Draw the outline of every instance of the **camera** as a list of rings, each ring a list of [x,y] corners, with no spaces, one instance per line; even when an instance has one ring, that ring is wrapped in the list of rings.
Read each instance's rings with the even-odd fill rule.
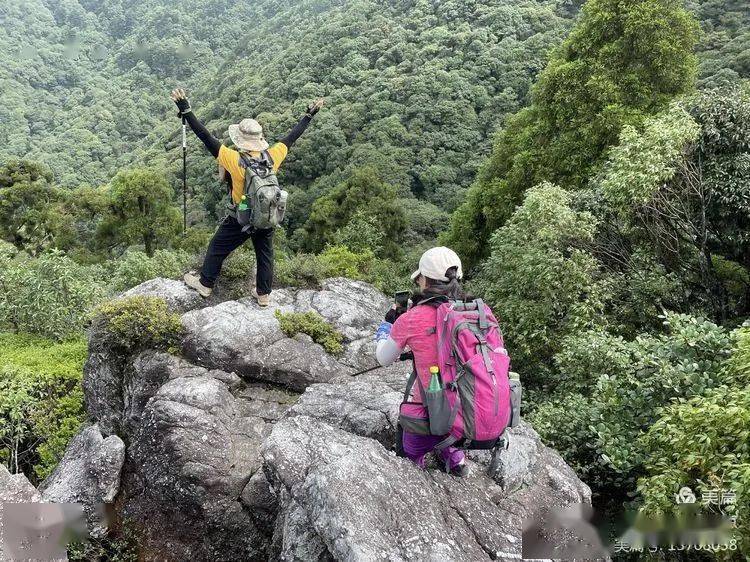
[[[397,312],[404,312],[408,307],[408,302],[411,295],[409,291],[400,291],[395,293],[394,298],[395,303],[397,307]]]

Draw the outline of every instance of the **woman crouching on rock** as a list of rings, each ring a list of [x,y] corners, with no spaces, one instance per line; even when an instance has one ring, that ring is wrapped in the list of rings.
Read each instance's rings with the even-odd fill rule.
[[[459,282],[462,277],[462,267],[460,259],[454,251],[445,247],[435,247],[425,252],[421,257],[418,270],[412,274],[412,278],[421,291],[411,297],[412,307],[400,314],[396,306],[388,311],[376,334],[377,347],[376,356],[380,365],[386,366],[394,363],[408,346],[414,357],[414,366],[418,375],[417,380],[430,380],[431,367],[438,365],[438,344],[436,330],[437,305],[452,300],[464,300],[465,296]],[[424,469],[425,457],[447,436],[417,434],[404,430],[402,436],[402,453]],[[447,470],[455,476],[464,476],[468,474],[463,451],[453,447],[446,447],[438,451]],[[423,403],[422,384],[414,384],[408,401],[417,404]]]

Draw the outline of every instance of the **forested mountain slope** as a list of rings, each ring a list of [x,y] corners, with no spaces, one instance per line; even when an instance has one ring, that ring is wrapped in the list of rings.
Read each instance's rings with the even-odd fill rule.
[[[299,157],[288,169],[286,183],[302,185],[319,176],[322,187],[341,178],[348,166],[374,162],[398,186],[452,205],[456,186],[467,186],[481,157],[489,151],[489,136],[503,123],[503,118],[525,104],[528,89],[550,50],[566,33],[574,6],[558,6],[555,1],[489,2],[452,1],[434,5],[428,2],[321,1],[244,3],[195,1],[168,5],[154,1],[54,2],[15,0],[1,8],[7,33],[0,41],[0,48],[9,59],[0,74],[5,99],[0,132],[0,157],[29,155],[51,166],[60,185],[103,184],[122,166],[147,161],[161,163],[165,145],[174,147],[179,127],[166,96],[168,87],[180,83],[192,93],[198,113],[219,133],[245,115],[258,115],[273,136],[285,133],[311,96],[328,95],[329,107],[314,136],[298,151]],[[191,184],[203,187],[216,183],[202,161],[191,166]]]
[[[166,114],[165,87],[178,78],[189,86],[194,76],[203,72],[212,74],[218,60],[228,55],[238,32],[250,16],[249,4],[240,2],[183,2],[171,4],[160,2],[11,0],[0,5],[3,32],[0,36],[0,90],[4,99],[0,111],[0,157],[23,156],[44,162],[52,168],[59,183],[70,188],[86,182],[95,185],[108,182],[120,167],[142,160],[141,140]]]
[[[295,195],[296,217],[303,217],[314,199],[363,164],[374,165],[384,180],[451,211],[456,205],[506,117],[528,103],[529,88],[550,53],[569,29],[580,3],[551,0],[454,0],[438,3],[410,0],[388,2],[309,0],[292,4],[268,0],[256,3],[196,0],[171,4],[162,1],[11,0],[0,7],[2,65],[0,69],[0,158],[25,155],[51,166],[59,185],[104,184],[123,166],[152,163],[174,173],[179,170],[178,130],[166,93],[176,83],[191,91],[198,112],[220,136],[228,124],[248,115],[257,115],[273,137],[283,135],[312,96],[327,95],[329,104],[313,134],[302,140],[285,173],[287,185],[314,188]],[[738,2],[690,1],[687,6],[697,14],[706,33],[701,44],[701,81],[703,85],[748,75],[747,15]],[[196,195],[194,220],[200,220],[202,206],[213,212],[220,191],[205,157],[196,145],[190,156],[189,179]]]

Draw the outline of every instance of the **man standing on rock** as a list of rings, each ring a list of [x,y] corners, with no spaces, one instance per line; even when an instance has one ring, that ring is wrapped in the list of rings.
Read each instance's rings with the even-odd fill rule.
[[[179,117],[185,119],[193,131],[231,177],[231,197],[233,205],[211,240],[208,247],[200,275],[191,272],[184,276],[185,283],[204,297],[210,296],[225,259],[249,238],[253,243],[257,263],[256,286],[253,290],[253,296],[261,307],[268,306],[273,276],[273,228],[246,228],[238,222],[237,211],[247,204],[245,200],[245,177],[247,168],[252,166],[254,162],[267,162],[276,174],[292,145],[306,129],[314,115],[320,110],[324,102],[322,97],[309,105],[305,114],[286,137],[269,147],[264,137],[261,125],[254,119],[245,119],[229,127],[229,135],[237,150],[223,146],[219,139],[213,137],[193,113],[184,89],[174,89],[170,96],[179,109]]]

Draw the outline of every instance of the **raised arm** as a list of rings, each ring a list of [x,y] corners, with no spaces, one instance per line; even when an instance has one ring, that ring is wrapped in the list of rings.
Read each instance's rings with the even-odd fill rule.
[[[221,141],[210,134],[209,132],[194,114],[187,98],[184,90],[180,89],[174,89],[170,96],[177,106],[179,111],[178,116],[185,119],[187,123],[195,134],[201,140],[212,155],[216,158],[218,156],[221,145]]]
[[[324,98],[319,98],[309,105],[304,116],[301,119],[294,127],[287,136],[280,140],[289,149],[297,139],[298,139],[308,126],[312,118],[322,107],[324,103]]]

